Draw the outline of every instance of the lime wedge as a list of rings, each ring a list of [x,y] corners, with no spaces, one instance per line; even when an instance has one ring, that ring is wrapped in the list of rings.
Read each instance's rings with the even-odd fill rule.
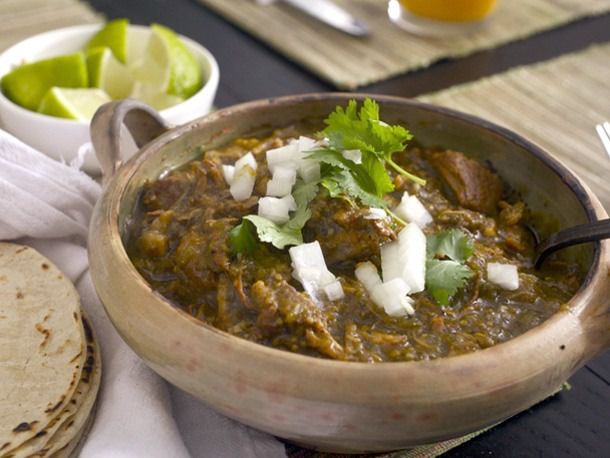
[[[202,72],[199,64],[176,33],[167,27],[157,24],[152,24],[150,37],[143,58],[134,64],[133,74],[135,79],[140,81],[147,86],[156,88],[156,93],[164,93],[184,99],[188,98],[200,89],[202,85]]]
[[[76,89],[68,89],[57,87],[52,87],[45,95],[42,99],[38,111],[51,116],[89,121],[99,106],[112,100],[103,90],[94,88]]]
[[[144,84],[140,82],[136,81],[133,87],[133,90],[129,97],[141,100],[157,110],[162,110],[168,108],[184,101],[184,99],[180,97],[160,92],[159,93],[156,87]]]
[[[129,20],[124,18],[116,19],[109,22],[93,36],[86,46],[87,51],[100,47],[106,47],[110,48],[115,57],[122,63],[126,63],[128,48],[127,39]]]
[[[86,62],[82,53],[71,54],[55,57],[23,65],[15,69],[3,77],[1,83],[2,92],[11,100],[19,105],[32,111],[36,111],[43,97],[52,86],[59,86],[69,88],[78,88],[87,87],[88,79]]]
[[[88,50],[87,57],[87,65],[89,77],[89,86],[103,89],[112,99],[119,99],[128,97],[132,89],[133,81],[129,69],[115,58],[109,47],[99,47]]]

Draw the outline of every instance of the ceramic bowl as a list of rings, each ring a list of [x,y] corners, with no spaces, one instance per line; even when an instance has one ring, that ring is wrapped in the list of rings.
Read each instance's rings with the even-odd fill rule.
[[[89,130],[89,122],[58,118],[37,113],[21,107],[11,101],[0,92],[0,126],[27,144],[55,159],[69,162],[76,157],[80,147],[90,141]],[[76,26],[59,29],[33,36],[9,48],[0,55],[0,78],[20,64],[81,50],[94,33],[101,28],[101,24]],[[210,109],[217,90],[219,79],[219,70],[215,58],[206,48],[189,38],[180,36],[201,66],[205,83],[197,93],[183,102],[160,112],[161,116],[169,123],[179,125],[208,113]],[[90,174],[99,175],[99,165],[93,152],[85,156],[83,169]],[[136,39],[146,31],[147,27],[130,25],[130,34]]]
[[[222,332],[181,311],[151,289],[130,262],[122,243],[143,183],[200,155],[200,147],[215,148],[237,137],[288,125],[305,119],[319,123],[337,104],[345,105],[350,98],[363,99],[361,94],[313,94],[258,101],[227,108],[161,134],[123,164],[116,136],[123,119],[143,144],[164,130],[162,119],[141,104],[109,103],[95,115],[91,131],[106,177],[103,195],[94,211],[89,242],[91,275],[98,294],[116,328],[128,344],[161,376],[229,417],[301,445],[327,451],[368,452],[398,449],[454,438],[500,422],[544,399],[559,389],[562,383],[588,360],[610,345],[610,242],[580,246],[570,254],[588,273],[582,287],[563,309],[537,327],[505,343],[470,354],[429,361],[368,364],[319,359],[266,347]],[[507,182],[519,192],[534,212],[542,212],[564,227],[608,217],[597,199],[577,177],[544,151],[514,133],[483,120],[450,110],[399,98],[370,95],[379,102],[383,119],[390,123],[404,122],[422,145],[451,147],[491,162]]]

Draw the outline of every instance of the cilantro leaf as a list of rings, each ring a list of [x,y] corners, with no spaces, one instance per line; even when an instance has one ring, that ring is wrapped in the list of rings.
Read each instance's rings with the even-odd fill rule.
[[[457,229],[453,229],[427,236],[426,288],[436,301],[443,305],[447,305],[451,296],[457,292],[473,274],[470,268],[463,264],[473,253],[473,247],[472,242],[466,233]]]
[[[233,252],[237,254],[252,254],[257,249],[258,242],[252,231],[252,226],[248,221],[243,221],[242,223],[234,227],[229,233],[229,241]]]
[[[363,158],[374,157],[381,162],[382,167],[386,162],[399,173],[420,184],[426,184],[424,180],[404,170],[392,160],[392,154],[404,150],[407,143],[412,137],[409,131],[400,125],[389,125],[379,120],[379,105],[371,99],[366,98],[358,112],[356,100],[350,100],[346,108],[338,107],[325,120],[327,127],[322,131],[322,135],[328,138],[331,148],[338,150],[344,150],[359,149],[363,154]],[[393,186],[386,171],[382,184],[380,182],[379,191],[375,193],[381,196],[385,192],[393,191]],[[382,192],[383,187],[387,189]]]
[[[440,305],[448,305],[450,297],[454,295],[458,290],[463,287],[467,279],[473,275],[472,271],[466,266],[454,260],[448,260],[428,259],[426,266],[426,289]]]
[[[473,252],[473,244],[469,237],[462,231],[458,229],[451,229],[453,230],[443,231],[436,234],[432,235],[427,238],[427,254],[428,258],[448,258],[454,261],[463,262],[471,256]]]
[[[282,249],[290,245],[298,245],[303,243],[301,230],[311,217],[311,211],[308,206],[318,193],[319,187],[317,182],[305,183],[299,179],[294,188],[292,194],[297,206],[290,220],[283,225],[279,225],[263,217],[256,215],[248,215],[243,217],[242,223],[231,230],[230,235],[230,241],[234,252],[238,253],[251,254],[256,248],[256,239],[251,230],[253,226],[260,241],[270,243],[278,249]]]
[[[278,249],[282,249],[290,245],[298,245],[303,243],[302,235],[300,228],[288,227],[289,222],[281,226],[263,217],[256,215],[246,215],[243,219],[252,223],[256,229],[257,234],[260,241],[270,243]]]

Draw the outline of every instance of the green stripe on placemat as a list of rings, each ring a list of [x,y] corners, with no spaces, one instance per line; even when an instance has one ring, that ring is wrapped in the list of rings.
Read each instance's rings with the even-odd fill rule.
[[[504,73],[421,97],[420,100],[449,107],[476,115],[509,128],[537,144],[560,160],[581,178],[595,193],[606,209],[610,211],[610,159],[603,149],[594,128],[596,123],[610,120],[610,43],[590,47],[583,51],[566,55],[546,62],[517,68]]]
[[[416,69],[425,67],[442,58],[464,56],[480,50],[487,49],[543,31],[551,29],[586,16],[601,14],[610,11],[610,0],[499,0],[497,9],[484,27],[473,33],[443,38],[424,38],[407,33],[390,22],[386,14],[387,0],[335,0],[335,2],[357,16],[366,20],[371,30],[371,35],[363,39],[355,38],[326,26],[280,1],[262,7],[253,0],[197,0],[204,4],[320,77],[340,88],[351,89]]]
[[[77,0],[0,0],[0,51],[30,36],[54,29],[74,25],[99,22],[103,21],[103,16],[96,12],[85,3]]]

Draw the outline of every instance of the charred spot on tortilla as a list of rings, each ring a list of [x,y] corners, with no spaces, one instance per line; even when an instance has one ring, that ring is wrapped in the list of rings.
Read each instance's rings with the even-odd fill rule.
[[[59,398],[61,399],[54,405],[45,410],[45,413],[51,413],[58,409],[62,404],[65,398],[65,395],[63,395]]]
[[[86,340],[89,343],[93,341],[93,333],[89,323],[88,320],[83,317],[82,321],[85,334]]]
[[[47,431],[46,430],[42,430],[40,431],[33,437],[37,438],[41,437],[47,434]]]
[[[34,422],[22,422],[13,429],[13,432],[17,432],[16,433],[20,432],[29,431],[32,427],[33,425],[37,423],[37,421],[32,421]]]
[[[45,271],[49,269],[49,265],[47,263],[43,263],[41,264],[42,270],[46,270]]]
[[[24,297],[23,293],[20,291],[19,290],[16,294],[16,298],[19,299],[23,299]]]
[[[8,447],[9,445],[10,447],[10,442],[8,442],[4,443],[1,447],[0,445],[0,451],[1,451]]]
[[[19,248],[14,252],[17,254],[21,253],[29,249],[28,248],[27,246],[23,246]]]

